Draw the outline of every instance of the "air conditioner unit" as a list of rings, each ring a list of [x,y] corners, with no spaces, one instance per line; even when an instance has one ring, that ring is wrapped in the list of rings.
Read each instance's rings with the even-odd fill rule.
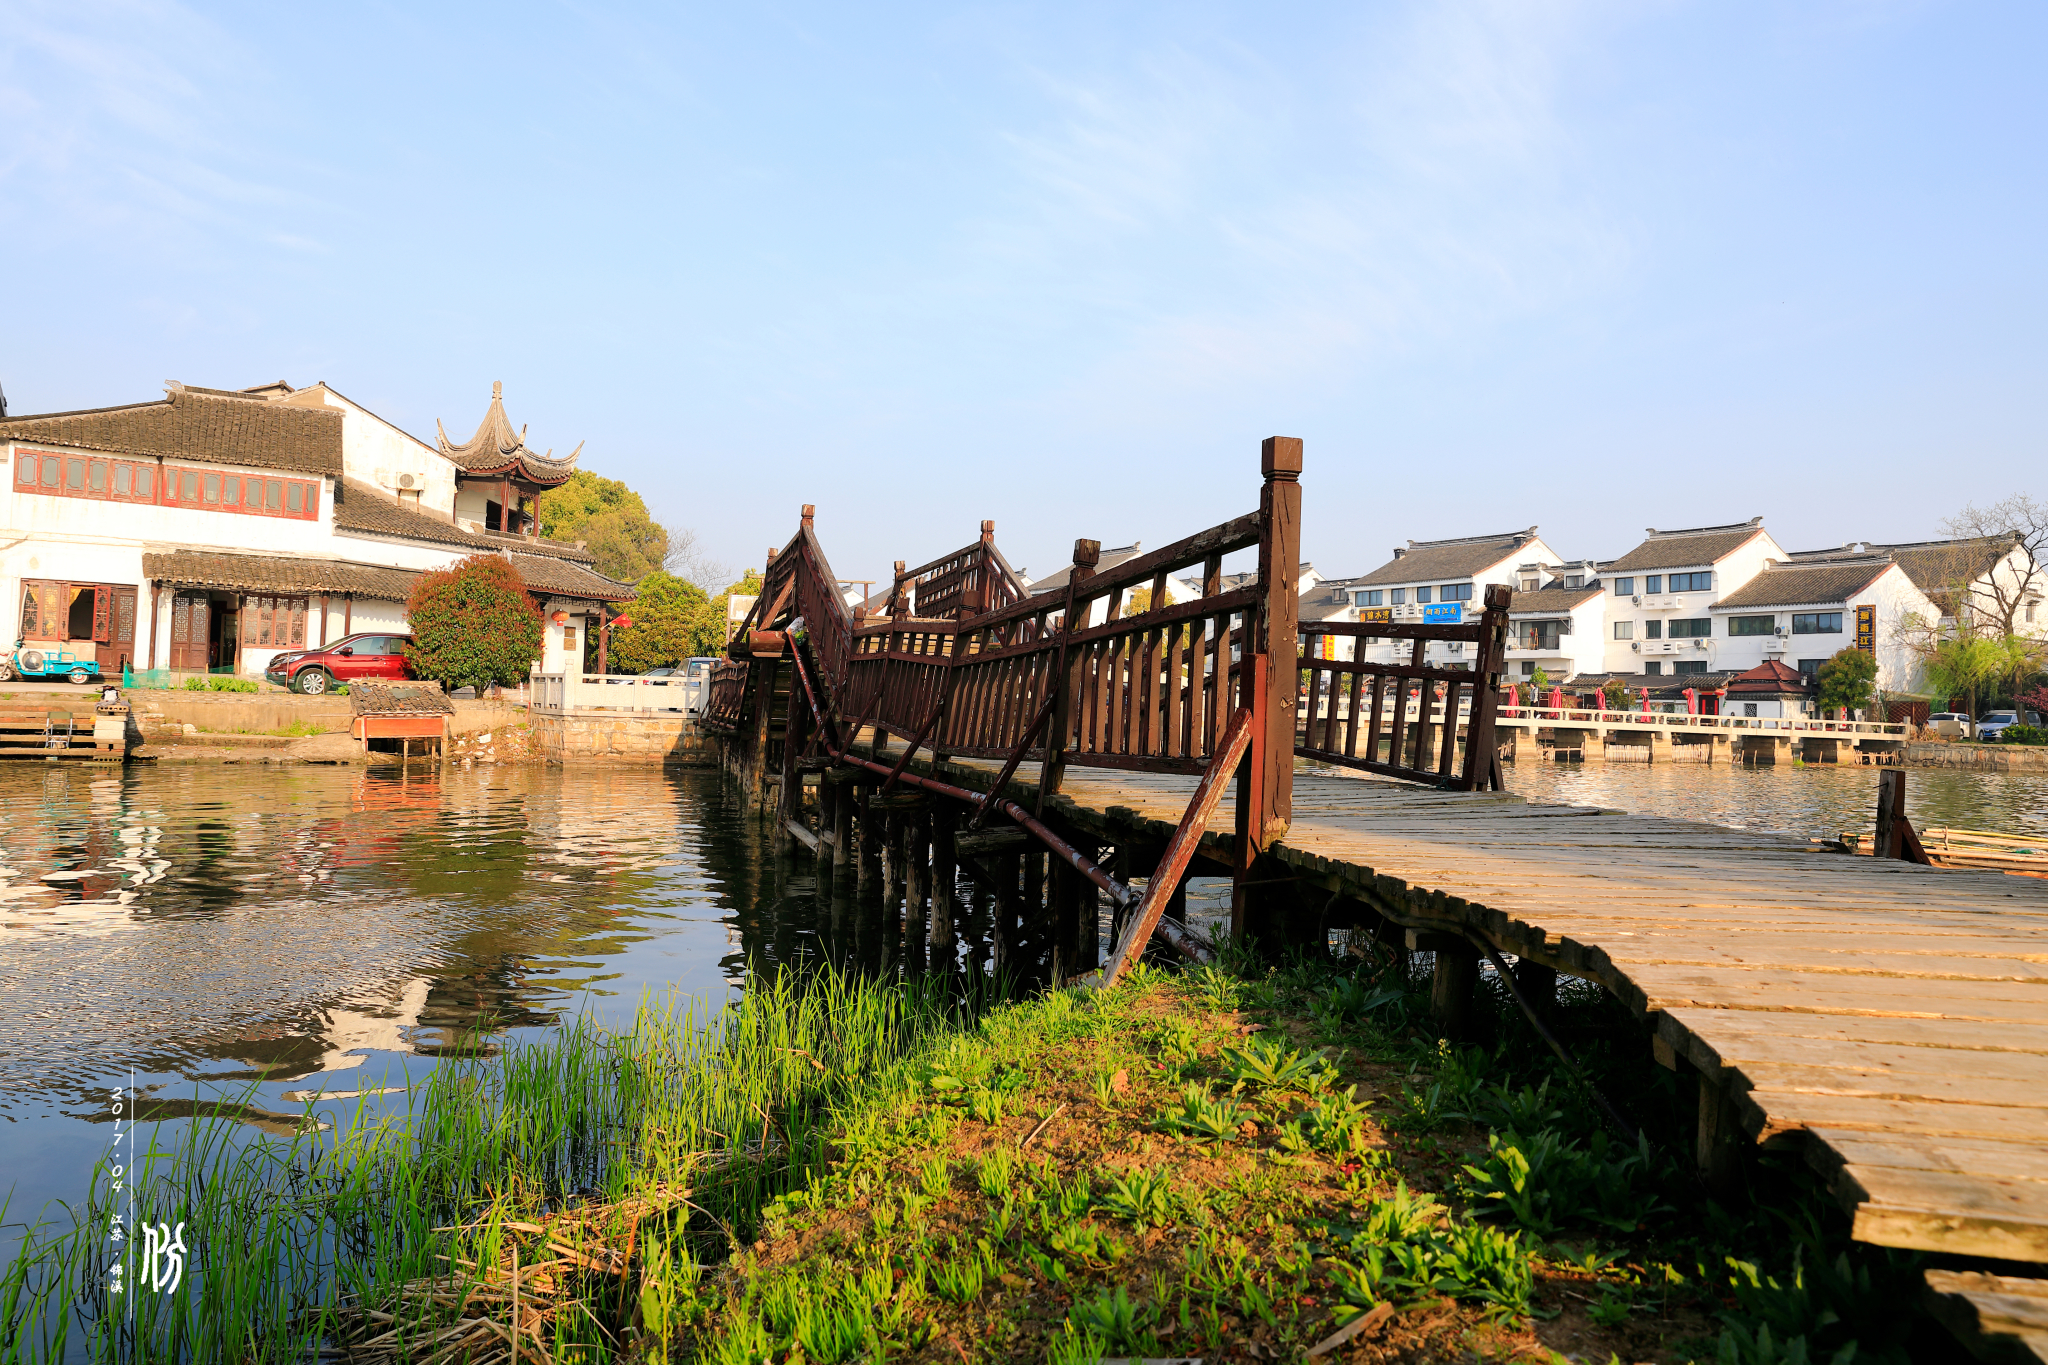
[[[1789,635],[1789,628],[1782,626],[1774,627],[1774,634],[1778,637],[1782,638]]]
[[[1642,601],[1641,595],[1634,595],[1631,599],[1632,605],[1640,606]]]
[[[1642,642],[1634,642],[1632,645],[1632,651],[1640,652],[1642,648]]]
[[[1709,641],[1704,638],[1699,638],[1694,640],[1694,648],[1703,651],[1709,649]]]

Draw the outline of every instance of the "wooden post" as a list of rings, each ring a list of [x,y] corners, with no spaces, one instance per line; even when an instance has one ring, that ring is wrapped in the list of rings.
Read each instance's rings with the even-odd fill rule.
[[[747,805],[758,810],[765,802],[766,768],[772,720],[772,706],[774,675],[778,665],[772,661],[756,661],[753,666],[757,674],[755,682],[755,718],[747,762],[745,793]]]
[[[352,594],[344,594],[344,637],[352,633]]]
[[[993,910],[994,922],[995,957],[999,967],[1014,971],[1018,968],[1019,933],[1018,926],[1020,857],[1014,853],[998,855],[984,861],[995,876],[996,885]]]
[[[1467,731],[1465,760],[1458,785],[1464,790],[1501,790],[1495,720],[1503,680],[1511,588],[1496,583],[1485,588],[1482,634],[1474,667],[1477,675]]]
[[[1513,979],[1518,992],[1538,1014],[1547,1018],[1554,1010],[1556,1003],[1558,974],[1556,969],[1526,958],[1517,959],[1512,971]]]
[[[793,664],[785,701],[782,746],[781,780],[775,810],[774,842],[777,847],[795,844],[789,832],[789,823],[801,817],[802,775],[798,764],[806,712],[797,705],[799,685],[795,680]]]
[[[601,602],[598,605],[598,615],[599,625],[597,671],[599,675],[608,675],[608,647],[609,623],[605,604]]]
[[[933,820],[929,804],[920,804],[907,822],[909,835],[908,864],[906,881],[907,907],[906,948],[913,970],[922,970],[927,960],[928,920],[926,905],[930,897],[932,874],[931,847]]]
[[[1902,769],[1883,769],[1879,774],[1874,853],[1878,858],[1897,859],[1902,858],[1904,842],[1900,819],[1904,814],[1906,772]]]
[[[156,644],[158,617],[160,606],[160,587],[156,579],[150,582],[149,657],[146,667],[152,669],[156,668]]]
[[[1055,690],[1054,708],[1043,739],[1045,757],[1041,769],[1037,799],[1037,813],[1043,818],[1046,803],[1058,790],[1064,773],[1064,752],[1072,731],[1074,702],[1084,661],[1081,655],[1071,656],[1066,644],[1081,624],[1076,618],[1078,586],[1093,576],[1100,557],[1100,541],[1077,538],[1074,545],[1061,630],[1062,636],[1047,681]]]
[[[932,832],[932,882],[930,931],[932,963],[951,973],[955,960],[955,888],[957,877],[957,858],[954,842],[959,812],[949,803],[939,801],[933,813]]]
[[[903,894],[903,874],[904,818],[899,807],[890,806],[883,809],[882,888],[882,900],[891,920]]]
[[[1302,447],[1300,438],[1271,437],[1263,442],[1258,566],[1263,602],[1244,616],[1240,668],[1240,705],[1252,711],[1252,741],[1239,779],[1236,810],[1237,836],[1233,859],[1232,932],[1244,933],[1249,915],[1247,886],[1255,858],[1284,836],[1290,824],[1298,668],[1298,598]],[[1228,639],[1218,641],[1219,661],[1227,655]]]
[[[1256,616],[1257,649],[1262,661],[1253,680],[1258,689],[1252,701],[1255,725],[1251,752],[1256,810],[1250,834],[1261,853],[1284,836],[1290,824],[1298,668],[1298,614],[1302,447],[1300,438],[1271,437],[1263,443],[1259,575],[1264,600]],[[1251,656],[1255,623],[1247,619],[1246,656]]]
[[[1696,1162],[1698,1170],[1710,1192],[1719,1198],[1726,1199],[1740,1192],[1741,1160],[1746,1146],[1737,1119],[1733,1099],[1728,1087],[1703,1071],[1699,1076],[1696,1142]]]
[[[1031,947],[1031,956],[1038,971],[1049,970],[1056,940],[1047,903],[1046,856],[1034,849],[1024,855],[1024,881],[1021,905],[1024,937]]]
[[[814,871],[820,888],[829,890],[835,863],[834,836],[839,794],[838,785],[829,780],[831,774],[822,774],[818,789],[818,815],[816,828],[818,840],[814,853]]]
[[[1443,1037],[1454,1043],[1470,1042],[1474,1031],[1473,1009],[1479,957],[1478,951],[1467,944],[1444,942],[1435,947],[1435,962],[1432,979],[1431,1010]]]
[[[873,802],[876,784],[870,780],[859,785],[859,826],[857,836],[858,855],[857,868],[857,890],[863,894],[880,886],[880,866],[882,842],[882,831],[876,823],[881,813]]]
[[[841,783],[831,783],[837,793],[831,807],[832,832],[834,836],[831,861],[832,874],[844,872],[854,856],[852,847],[853,815],[857,788]]]

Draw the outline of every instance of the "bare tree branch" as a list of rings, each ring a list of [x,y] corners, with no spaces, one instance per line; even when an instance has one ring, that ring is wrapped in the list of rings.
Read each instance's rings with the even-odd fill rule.
[[[709,594],[719,591],[730,576],[729,566],[712,558],[702,545],[693,529],[669,524],[666,528],[668,544],[664,565],[667,571],[677,577],[695,584]]]

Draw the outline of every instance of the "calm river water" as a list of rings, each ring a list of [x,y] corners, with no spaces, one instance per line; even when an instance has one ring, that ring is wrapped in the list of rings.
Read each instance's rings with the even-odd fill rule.
[[[101,1120],[108,1088],[130,1077],[150,1096],[140,1115],[174,1121],[195,1102],[235,1095],[255,1126],[282,1129],[310,1091],[326,1092],[345,1115],[357,1091],[395,1085],[479,1022],[510,1031],[544,1028],[567,1012],[629,1016],[647,990],[720,997],[738,984],[746,961],[877,955],[874,932],[843,906],[821,908],[813,880],[768,855],[758,826],[723,798],[716,774],[510,768],[458,770],[136,765],[121,772],[7,763],[0,774],[0,1194],[12,1191],[11,1224],[53,1199],[80,1199],[111,1130]],[[1510,787],[1534,799],[1589,804],[1794,833],[1830,835],[1870,823],[1877,773],[1864,767],[1527,766],[1510,769]],[[2048,778],[1913,772],[1910,805],[1918,823],[2048,833]]]

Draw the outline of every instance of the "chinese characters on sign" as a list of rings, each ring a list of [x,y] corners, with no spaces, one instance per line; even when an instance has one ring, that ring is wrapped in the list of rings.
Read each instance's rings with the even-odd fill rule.
[[[1875,649],[1875,606],[1858,606],[1855,610],[1855,648],[1874,655]]]
[[[1443,623],[1456,624],[1462,621],[1462,603],[1429,604],[1423,608],[1422,616],[1425,623]]]

